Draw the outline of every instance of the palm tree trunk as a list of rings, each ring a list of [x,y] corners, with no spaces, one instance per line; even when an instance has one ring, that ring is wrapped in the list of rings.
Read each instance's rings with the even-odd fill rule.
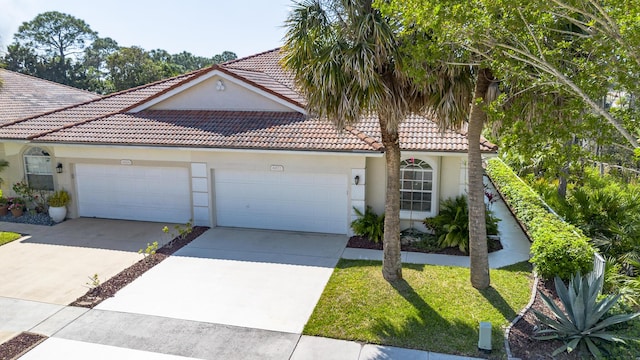
[[[481,135],[486,117],[483,108],[485,96],[493,78],[490,69],[480,68],[469,118],[468,133],[468,139],[469,147],[468,151],[469,221],[470,276],[472,286],[477,289],[486,289],[490,284],[486,228],[483,180],[483,171],[480,144]]]
[[[400,153],[399,138],[397,133],[390,133],[387,128],[387,122],[380,115],[380,128],[381,132],[382,142],[385,148],[385,155],[387,179],[386,184],[385,211],[383,246],[383,262],[382,273],[384,278],[388,281],[394,281],[402,279],[402,271],[400,239]]]

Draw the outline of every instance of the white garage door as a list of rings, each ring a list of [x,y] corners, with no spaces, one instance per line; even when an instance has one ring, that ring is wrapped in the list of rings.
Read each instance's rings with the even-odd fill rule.
[[[191,206],[188,168],[108,165],[76,164],[76,179],[78,194],[79,215],[85,217],[92,217],[178,223],[185,223],[191,218]]]
[[[217,224],[221,226],[331,233],[345,234],[347,230],[347,175],[308,174],[304,173],[270,172],[215,170],[215,189]]]

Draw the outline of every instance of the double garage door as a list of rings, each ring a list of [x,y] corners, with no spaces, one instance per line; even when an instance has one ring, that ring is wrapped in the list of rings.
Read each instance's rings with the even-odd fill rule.
[[[79,216],[92,217],[175,223],[186,223],[191,217],[191,202],[189,169],[185,168],[173,167],[155,167],[116,165],[76,164],[76,178]]]
[[[214,170],[214,200],[217,226],[346,234],[348,229],[348,208],[347,179],[346,175],[224,170]],[[156,167],[88,164],[76,164],[76,176],[79,216],[175,223],[186,223],[191,217],[190,173],[187,167]]]
[[[348,206],[347,179],[346,175],[279,172],[214,170],[215,185],[214,187],[217,222],[219,226],[241,227],[343,234],[347,233]]]

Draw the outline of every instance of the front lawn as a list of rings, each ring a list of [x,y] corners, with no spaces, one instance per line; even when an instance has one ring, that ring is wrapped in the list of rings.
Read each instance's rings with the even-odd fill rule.
[[[18,239],[23,236],[21,234],[12,232],[6,232],[0,231],[0,246]]]
[[[491,358],[504,358],[503,330],[529,301],[532,282],[532,276],[529,264],[525,262],[491,272],[492,287],[480,292],[470,285],[469,270],[465,268],[408,264],[403,264],[403,280],[392,285],[382,278],[380,261],[342,260],[338,264],[323,293],[320,300],[304,330],[305,334],[446,353],[471,356],[481,356],[477,349],[478,341],[478,327],[480,321],[491,321],[493,329],[492,345],[493,349]]]

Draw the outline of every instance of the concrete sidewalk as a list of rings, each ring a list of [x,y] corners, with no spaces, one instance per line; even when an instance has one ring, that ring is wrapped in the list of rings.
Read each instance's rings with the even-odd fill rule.
[[[29,331],[45,335],[50,337],[19,359],[24,360],[48,360],[52,359],[83,360],[88,358],[100,360],[123,359],[152,360],[205,359],[241,359],[306,360],[310,359],[325,360],[379,360],[386,359],[409,360],[471,360],[475,358],[361,343],[289,333],[145,315],[60,306],[19,300],[0,298],[0,307],[10,306],[8,314],[14,314],[12,319],[0,318],[1,323],[10,323],[14,330]],[[29,317],[17,316],[24,311],[29,311]]]

